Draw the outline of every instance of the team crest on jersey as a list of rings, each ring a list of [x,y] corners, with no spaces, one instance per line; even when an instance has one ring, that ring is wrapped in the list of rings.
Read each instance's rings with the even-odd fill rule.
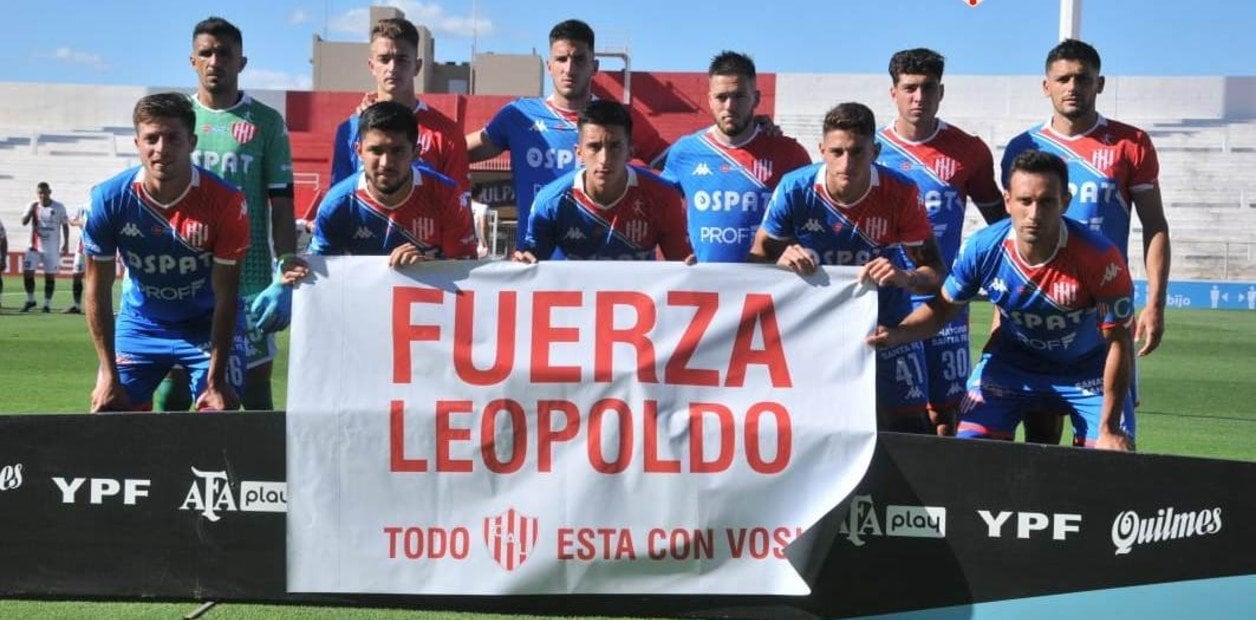
[[[192,220],[186,220],[181,223],[180,237],[184,242],[193,247],[199,249],[204,249],[208,242],[208,229],[203,222]]]
[[[625,223],[624,228],[624,234],[633,244],[640,245],[645,239],[649,232],[649,225],[647,221],[639,219],[634,219]]]
[[[432,138],[431,134],[420,134],[418,140],[418,154],[427,154],[432,147]]]
[[[771,160],[759,159],[755,159],[752,163],[750,170],[752,176],[762,183],[766,183],[773,176],[773,163]]]
[[[888,234],[888,221],[882,217],[868,217],[862,224],[861,228],[863,233],[871,239],[878,242]]]
[[[510,507],[506,512],[483,519],[483,539],[495,562],[508,572],[516,570],[528,559],[537,542],[539,531],[539,520],[535,517],[528,517]]]
[[[1053,283],[1051,298],[1059,304],[1063,306],[1071,307],[1076,303],[1077,283],[1072,281],[1058,281]]]
[[[258,128],[252,123],[245,121],[240,121],[231,124],[231,133],[238,144],[244,145],[251,141],[255,136]]]
[[[905,172],[909,172],[913,167],[911,162],[904,160],[899,165],[900,169]]]
[[[945,156],[939,156],[934,161],[934,171],[942,181],[949,181],[956,173],[958,166],[956,160]]]
[[[416,237],[420,239],[430,239],[435,233],[436,226],[435,222],[432,218],[420,217],[414,220],[411,224],[411,233]]]
[[[1093,166],[1101,170],[1106,170],[1112,166],[1115,160],[1115,149],[1099,149],[1092,153],[1091,162]]]

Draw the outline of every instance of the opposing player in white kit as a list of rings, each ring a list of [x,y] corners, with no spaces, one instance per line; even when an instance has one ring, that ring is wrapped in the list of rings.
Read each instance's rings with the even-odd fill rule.
[[[40,182],[37,186],[37,200],[31,203],[21,219],[22,225],[31,225],[31,243],[23,261],[24,284],[27,298],[21,312],[28,312],[36,306],[34,273],[37,265],[45,273],[45,301],[42,312],[51,312],[51,301],[55,288],[55,276],[59,269],[61,255],[68,254],[69,242],[69,231],[68,218],[64,205],[51,199],[51,190],[48,183]],[[61,237],[57,235],[59,228]]]
[[[72,270],[72,291],[73,301],[72,305],[62,310],[62,314],[82,314],[81,310],[83,287],[83,280],[86,268],[86,260],[83,243],[80,232],[80,238],[75,248]],[[78,209],[75,216],[69,220],[69,225],[83,229],[89,212],[89,208],[83,207]]]

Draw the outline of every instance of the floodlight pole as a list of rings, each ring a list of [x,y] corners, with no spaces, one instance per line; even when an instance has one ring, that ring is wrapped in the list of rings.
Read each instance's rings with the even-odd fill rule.
[[[1059,40],[1079,38],[1082,6],[1082,0],[1060,0]]]

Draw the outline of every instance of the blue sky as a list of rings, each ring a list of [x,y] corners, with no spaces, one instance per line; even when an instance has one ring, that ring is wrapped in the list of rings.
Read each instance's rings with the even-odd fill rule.
[[[776,0],[744,1],[644,0],[640,2],[590,2],[566,5],[509,0],[476,1],[448,0],[429,2],[375,0],[375,4],[394,4],[434,31],[439,61],[465,61],[470,57],[474,24],[478,50],[508,53],[544,52],[548,28],[560,20],[575,16],[590,22],[598,32],[600,48],[629,46],[635,69],[702,71],[712,54],[725,48],[751,53],[763,72],[882,73],[892,51],[915,46],[933,47],[947,56],[949,74],[1036,74],[1058,31],[1059,0],[985,0],[974,9],[961,0]],[[109,0],[89,1],[7,0],[0,5],[5,25],[0,31],[0,80],[174,86],[194,84],[194,75],[187,62],[192,25],[213,12],[241,26],[250,63],[241,80],[250,88],[306,88],[309,83],[312,34],[335,40],[365,40],[368,0],[221,0],[211,3],[170,0]],[[1103,55],[1105,75],[1256,75],[1256,3],[1239,0],[1083,0],[1082,38],[1095,44]]]

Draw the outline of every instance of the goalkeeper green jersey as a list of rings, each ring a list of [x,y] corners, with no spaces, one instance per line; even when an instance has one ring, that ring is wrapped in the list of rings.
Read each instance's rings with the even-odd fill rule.
[[[191,98],[195,112],[198,142],[192,156],[194,163],[207,169],[238,187],[244,194],[248,206],[251,242],[241,268],[240,295],[252,295],[264,289],[272,280],[274,254],[272,244],[269,191],[287,188],[293,181],[291,152],[288,133],[283,118],[276,110],[242,93],[238,103],[227,109],[217,110],[206,107],[193,94]]]

